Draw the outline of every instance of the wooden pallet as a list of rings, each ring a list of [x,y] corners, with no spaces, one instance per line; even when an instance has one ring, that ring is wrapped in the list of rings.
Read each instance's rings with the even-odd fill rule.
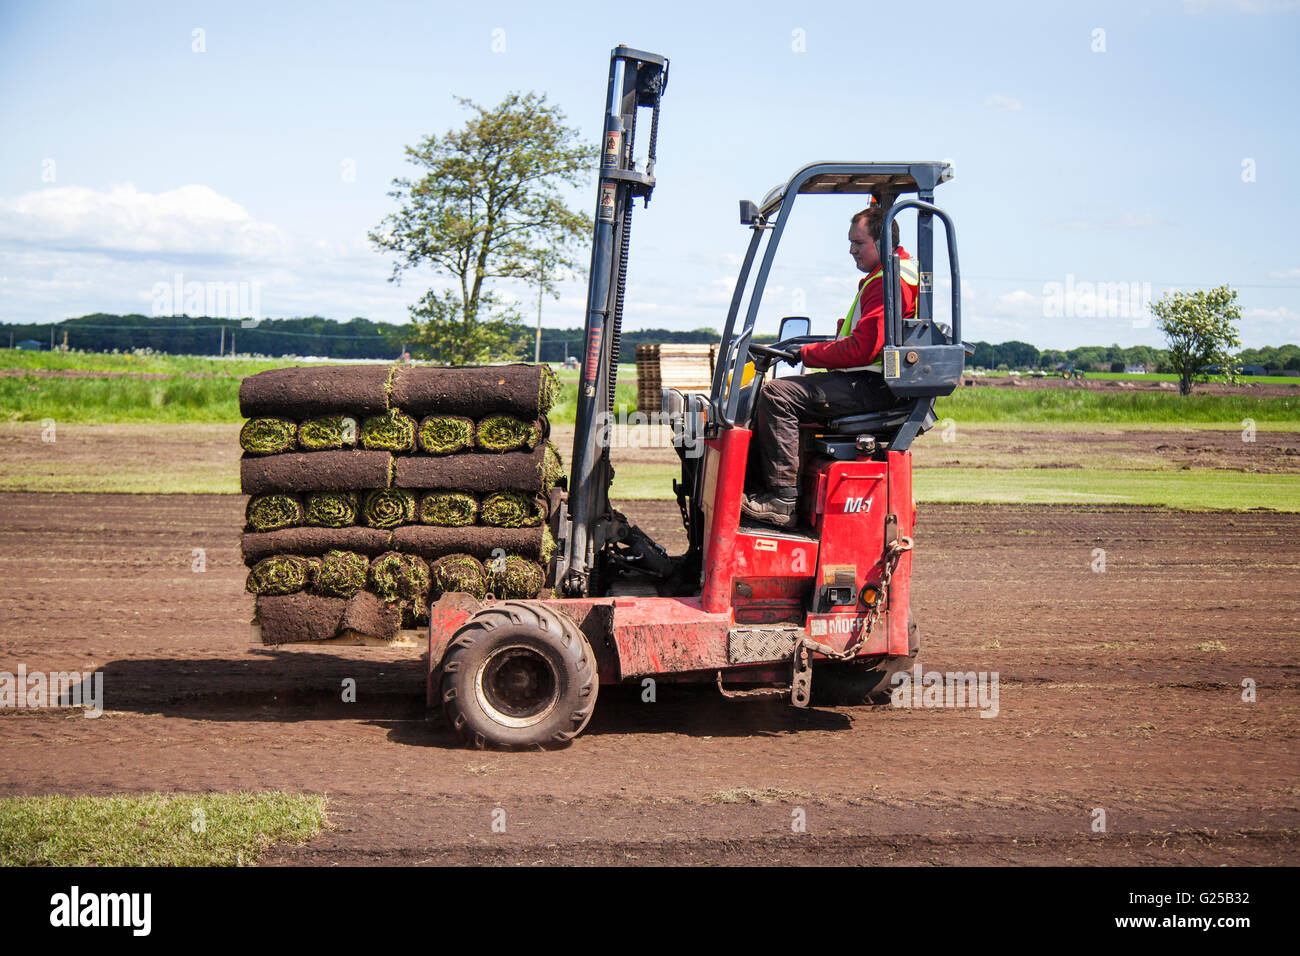
[[[293,643],[293,647],[318,646],[372,646],[427,649],[429,633],[427,629],[401,629],[391,641],[365,635],[352,631],[346,631],[341,635],[323,641],[301,642]],[[251,625],[251,643],[263,647],[273,648],[291,646],[287,644],[262,644],[261,625],[254,621]]]
[[[638,390],[638,409],[644,412],[659,411],[662,389],[671,387],[687,391],[710,391],[717,346],[712,344],[644,344],[638,346],[636,354]]]

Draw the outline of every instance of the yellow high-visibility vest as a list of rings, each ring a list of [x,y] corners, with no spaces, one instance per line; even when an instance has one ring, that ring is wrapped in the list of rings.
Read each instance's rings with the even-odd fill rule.
[[[851,334],[856,323],[859,302],[863,291],[874,281],[883,276],[883,269],[876,269],[860,286],[852,302],[844,321],[841,326],[837,338],[844,338]],[[910,285],[919,287],[919,271],[914,258],[899,260],[900,272],[902,281]]]

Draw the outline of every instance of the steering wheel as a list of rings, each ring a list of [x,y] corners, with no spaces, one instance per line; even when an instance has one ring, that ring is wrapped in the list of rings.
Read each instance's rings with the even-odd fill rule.
[[[785,361],[791,364],[797,364],[794,355],[788,352],[758,344],[751,344],[747,347],[750,354],[756,356],[764,356],[773,359]]]

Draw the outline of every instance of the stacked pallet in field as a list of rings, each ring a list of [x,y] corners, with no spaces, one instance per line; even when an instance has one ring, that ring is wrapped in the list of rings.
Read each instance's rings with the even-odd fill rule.
[[[402,628],[427,623],[429,602],[450,591],[478,597],[531,598],[543,589],[554,543],[549,530],[548,493],[561,476],[561,461],[549,438],[548,414],[559,383],[545,366],[492,366],[468,368],[351,365],[270,370],[241,382],[241,488],[249,497],[241,545],[262,642],[272,644],[326,640],[346,634],[388,641]]]
[[[671,387],[687,391],[710,391],[717,345],[709,344],[643,344],[637,346],[636,354],[638,383],[638,409],[642,411],[657,411],[660,407],[662,389]]]

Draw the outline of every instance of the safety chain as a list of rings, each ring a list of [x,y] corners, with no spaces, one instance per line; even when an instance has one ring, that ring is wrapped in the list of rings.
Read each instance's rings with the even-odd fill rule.
[[[871,631],[887,600],[892,575],[902,555],[914,548],[911,537],[901,536],[889,543],[882,559],[883,565],[882,577],[876,600],[870,607],[857,641],[840,651],[802,637],[800,642],[803,646],[833,659],[844,660],[854,657],[870,636]],[[796,658],[800,649],[796,648]]]

